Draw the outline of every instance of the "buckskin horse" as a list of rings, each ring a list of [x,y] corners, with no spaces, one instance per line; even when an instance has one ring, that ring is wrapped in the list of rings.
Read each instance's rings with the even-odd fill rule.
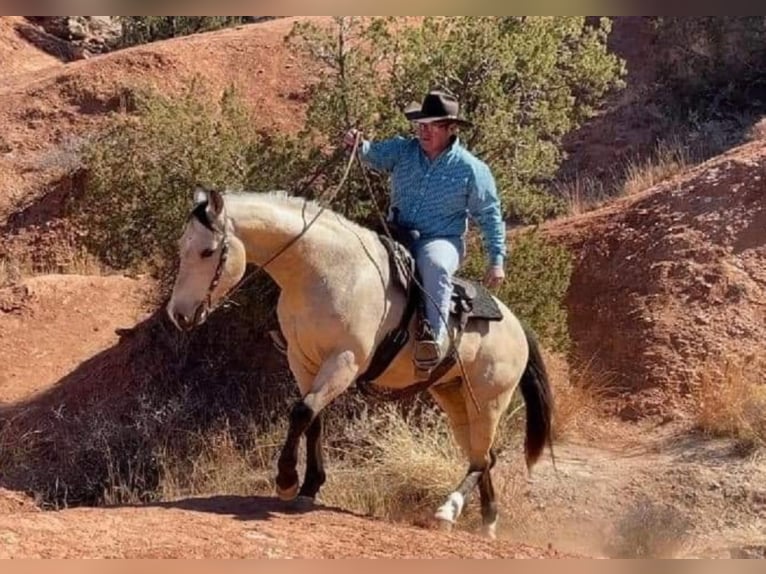
[[[519,384],[526,408],[525,460],[529,470],[551,440],[552,393],[539,348],[532,334],[503,303],[479,285],[456,278],[450,320],[453,344],[450,355],[426,381],[416,380],[412,359],[412,342],[416,320],[412,301],[419,293],[410,287],[416,278],[408,252],[388,236],[360,225],[315,202],[280,192],[223,192],[198,186],[194,191],[194,205],[179,241],[179,267],[166,313],[178,329],[186,331],[200,325],[241,281],[249,262],[268,272],[281,290],[276,311],[286,349],[286,358],[302,395],[291,410],[289,428],[277,463],[276,492],[283,501],[303,497],[311,504],[325,480],[322,446],[322,410],[353,384],[397,393],[415,389],[427,390],[447,416],[456,441],[469,464],[464,478],[433,515],[447,530],[455,523],[472,491],[478,486],[484,534],[495,538],[498,511],[490,472],[497,461],[493,446],[497,426]],[[305,433],[307,455],[304,480],[299,490],[297,463],[299,442]]]

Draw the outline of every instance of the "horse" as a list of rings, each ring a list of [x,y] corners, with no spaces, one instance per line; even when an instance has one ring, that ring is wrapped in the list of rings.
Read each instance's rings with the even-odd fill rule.
[[[277,462],[276,493],[281,500],[312,504],[326,479],[323,455],[322,410],[349,387],[369,368],[377,348],[402,320],[408,300],[407,292],[395,279],[395,271],[381,233],[357,223],[314,201],[280,192],[223,191],[196,186],[192,208],[178,243],[179,257],[177,273],[165,311],[176,328],[186,332],[202,324],[242,280],[248,262],[268,273],[280,289],[276,310],[288,365],[301,394],[289,413],[289,427]],[[548,375],[534,334],[497,298],[491,295],[501,313],[498,321],[468,320],[454,346],[458,360],[426,389],[446,415],[454,438],[469,465],[464,478],[432,516],[447,530],[457,521],[471,492],[479,486],[483,534],[495,538],[498,513],[491,473],[497,458],[493,445],[499,421],[520,385],[526,409],[525,457],[528,471],[551,442],[552,395]],[[403,392],[415,385],[413,361],[414,316],[405,326],[409,337],[374,381],[377,388]],[[297,463],[299,442],[306,435],[306,471],[300,490]]]

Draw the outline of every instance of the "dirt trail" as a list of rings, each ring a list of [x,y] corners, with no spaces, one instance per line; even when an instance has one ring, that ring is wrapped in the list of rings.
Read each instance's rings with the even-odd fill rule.
[[[282,504],[271,498],[225,496],[189,499],[152,506],[93,509],[72,509],[55,512],[18,512],[0,515],[0,558],[322,558],[466,558],[552,558],[566,556],[553,550],[545,550],[501,540],[493,542],[465,532],[446,533],[373,520],[336,509],[319,507],[309,512],[285,511]]]
[[[533,472],[517,524],[505,525],[504,537],[540,545],[551,542],[559,549],[591,556],[618,556],[644,542],[650,550],[674,557],[727,558],[763,554],[766,549],[766,461],[762,454],[742,452],[742,443],[733,440],[711,439],[690,433],[683,425],[653,426],[643,425],[624,425],[622,432],[633,430],[633,438],[611,441],[607,445],[578,441],[556,445],[556,473],[549,458],[543,459]]]

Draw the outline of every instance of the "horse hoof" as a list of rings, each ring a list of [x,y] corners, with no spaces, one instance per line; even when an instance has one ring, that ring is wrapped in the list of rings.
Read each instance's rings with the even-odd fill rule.
[[[482,534],[489,539],[494,540],[497,538],[496,529],[496,523],[489,524],[483,525],[482,530]]]
[[[276,491],[279,498],[283,501],[292,501],[296,498],[298,491],[299,486],[296,482],[294,485],[285,489],[280,488],[278,484],[276,487]]]
[[[303,495],[298,495],[292,502],[292,506],[297,510],[301,510],[301,511],[314,509],[315,505],[315,498]]]
[[[452,521],[441,518],[437,518],[436,520],[439,530],[443,531],[448,533],[453,531],[454,522]]]
[[[434,518],[439,521],[453,523],[458,519],[462,511],[464,503],[464,498],[460,493],[454,492],[448,497],[446,502],[435,511]]]

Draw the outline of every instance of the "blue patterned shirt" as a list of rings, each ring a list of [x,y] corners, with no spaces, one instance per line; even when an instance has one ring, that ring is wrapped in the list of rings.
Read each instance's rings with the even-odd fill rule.
[[[463,147],[457,138],[448,148],[433,161],[428,159],[416,138],[396,137],[375,142],[362,141],[359,150],[361,159],[375,169],[391,173],[391,209],[399,208],[399,224],[419,230],[421,238],[442,237],[462,238],[467,229],[467,215],[471,216],[479,225],[489,261],[493,265],[502,265],[506,254],[506,233],[494,178],[488,166]]]

